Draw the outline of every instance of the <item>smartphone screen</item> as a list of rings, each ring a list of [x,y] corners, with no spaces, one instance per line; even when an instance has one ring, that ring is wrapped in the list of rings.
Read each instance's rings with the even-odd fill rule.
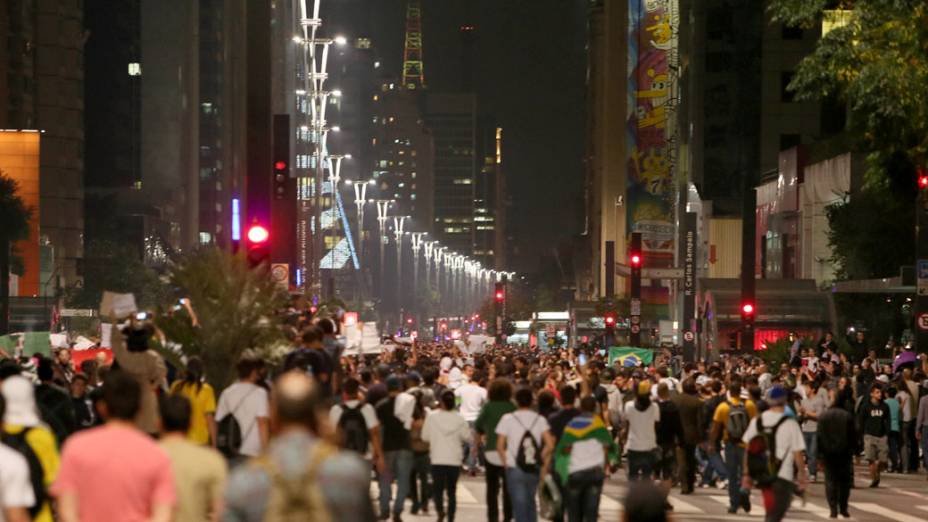
[[[587,364],[587,358],[586,354],[581,352],[579,355],[579,362],[580,366],[583,366]]]

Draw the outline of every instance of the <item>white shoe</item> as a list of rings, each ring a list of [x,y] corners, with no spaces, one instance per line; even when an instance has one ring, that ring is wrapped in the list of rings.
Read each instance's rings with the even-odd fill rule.
[[[717,488],[721,490],[723,490],[727,489],[728,485],[728,481],[726,480],[722,480],[717,483]]]

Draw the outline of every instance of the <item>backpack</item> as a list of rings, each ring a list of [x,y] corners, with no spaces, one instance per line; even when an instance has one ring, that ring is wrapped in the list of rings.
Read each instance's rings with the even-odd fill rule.
[[[765,429],[762,422],[762,416],[758,415],[757,420],[757,434],[748,442],[746,450],[748,470],[748,474],[758,487],[767,487],[775,481],[780,470],[782,462],[776,455],[776,434],[779,427],[790,418],[785,415],[769,430]]]
[[[217,423],[216,448],[224,455],[228,458],[232,458],[238,456],[243,440],[254,426],[254,421],[244,434],[234,414],[254,391],[254,389],[245,395],[234,408],[233,408],[221,419]]]
[[[11,434],[4,432],[0,436],[0,442],[8,446],[22,455],[25,459],[29,468],[30,480],[35,500],[34,506],[29,508],[29,512],[30,518],[34,519],[40,512],[48,499],[48,495],[45,487],[44,478],[44,470],[38,456],[26,440],[27,435],[33,428],[27,428],[16,434]]]
[[[338,428],[342,435],[342,447],[349,450],[354,451],[362,455],[366,454],[369,446],[369,433],[366,421],[361,411],[363,404],[359,404],[354,408],[349,407],[343,403],[342,408],[342,412],[338,422]]]
[[[317,441],[308,452],[306,464],[303,472],[295,478],[284,476],[276,462],[267,454],[256,459],[255,464],[267,473],[271,482],[271,487],[267,505],[262,521],[267,522],[332,522],[331,514],[321,491],[317,477],[318,472],[325,460],[337,453],[337,448],[325,442]]]
[[[727,433],[730,441],[736,441],[741,439],[746,431],[750,420],[745,406],[743,401],[736,404],[726,401],[729,406],[729,411],[725,427]]]
[[[541,464],[541,452],[538,443],[532,434],[532,429],[540,416],[537,416],[531,425],[527,429],[518,419],[514,414],[513,417],[525,430],[519,442],[516,458],[516,464],[519,469],[526,473],[537,474],[540,472]]]

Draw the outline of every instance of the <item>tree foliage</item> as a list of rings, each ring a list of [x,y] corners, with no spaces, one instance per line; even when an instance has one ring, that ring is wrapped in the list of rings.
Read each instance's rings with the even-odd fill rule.
[[[13,179],[0,172],[0,238],[4,238],[9,241],[16,241],[28,239],[29,233],[29,223],[33,210],[29,208],[18,194],[18,183]]]
[[[172,263],[169,274],[170,282],[178,296],[188,298],[198,321],[196,326],[186,311],[180,310],[161,316],[158,325],[169,340],[182,345],[182,352],[187,356],[197,355],[203,360],[208,381],[219,389],[233,381],[235,364],[244,351],[250,349],[266,354],[284,341],[280,311],[287,307],[288,295],[273,282],[268,271],[250,270],[242,255],[235,256],[214,247],[207,247],[185,255]]]
[[[167,297],[168,289],[157,273],[145,264],[138,250],[125,243],[105,240],[94,240],[87,244],[84,251],[83,272],[84,276],[83,285],[70,291],[67,297],[69,305],[80,308],[95,308],[99,305],[104,290],[122,293],[131,293],[135,295],[137,304],[143,308],[154,308],[163,303]]]
[[[899,153],[904,154],[913,165],[924,165],[928,154],[928,27],[928,3],[923,0],[770,0],[769,11],[774,21],[794,26],[813,27],[829,15],[826,10],[853,10],[846,25],[833,29],[821,38],[812,54],[803,59],[789,88],[796,93],[797,99],[817,100],[831,97],[846,102],[849,112],[849,130],[860,139],[864,149],[870,151],[870,181],[882,181],[884,172],[879,167],[888,158]]]

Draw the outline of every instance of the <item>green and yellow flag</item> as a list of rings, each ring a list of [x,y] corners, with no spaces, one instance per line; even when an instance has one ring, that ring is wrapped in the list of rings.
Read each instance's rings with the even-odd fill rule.
[[[595,440],[608,449],[608,458],[610,463],[616,463],[618,459],[618,449],[608,429],[599,415],[580,415],[569,421],[555,449],[555,470],[560,477],[563,484],[567,483],[569,476],[569,470],[571,454],[571,447],[577,442],[589,440]]]
[[[645,348],[621,347],[611,347],[609,350],[609,365],[612,366],[618,359],[623,367],[639,367],[641,364],[648,365],[653,362],[653,351]]]

